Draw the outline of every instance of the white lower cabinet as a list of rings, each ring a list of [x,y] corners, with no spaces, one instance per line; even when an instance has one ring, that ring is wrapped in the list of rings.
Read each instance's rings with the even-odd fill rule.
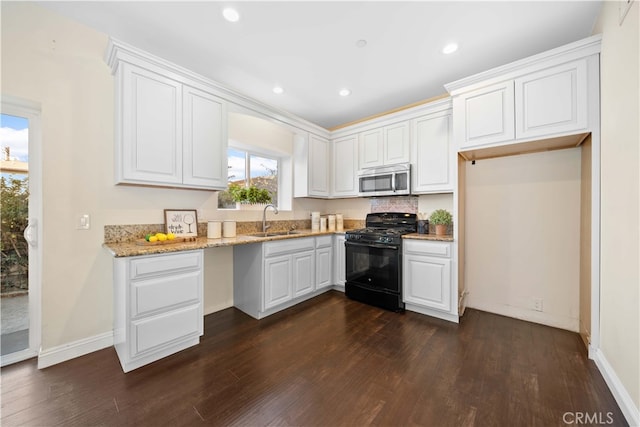
[[[292,276],[293,298],[298,297],[313,292],[315,288],[315,278],[313,274],[314,270],[314,261],[316,261],[314,251],[311,250],[300,253],[292,254]]]
[[[124,372],[127,372],[199,343],[199,338],[203,333],[203,251],[190,251],[177,253],[114,259],[114,344]]]
[[[456,301],[452,284],[452,265],[451,258],[452,244],[447,242],[425,241],[405,239],[403,245],[403,299],[407,310],[414,311],[457,322],[458,321],[456,305],[451,302]]]
[[[265,273],[264,278],[264,296],[263,309],[266,310],[288,301],[292,298],[293,293],[292,284],[292,255],[283,255],[264,260],[264,269]]]
[[[316,259],[316,289],[326,288],[332,286],[333,282],[333,240],[331,235],[316,237],[316,251],[315,255]]]
[[[304,237],[235,246],[234,251],[234,306],[252,317],[259,319],[275,313],[328,290],[332,284],[333,260],[332,235],[325,235],[314,237]]]
[[[346,260],[345,241],[346,239],[344,234],[338,234],[334,236],[334,286],[339,290],[344,291],[345,284],[346,280]]]

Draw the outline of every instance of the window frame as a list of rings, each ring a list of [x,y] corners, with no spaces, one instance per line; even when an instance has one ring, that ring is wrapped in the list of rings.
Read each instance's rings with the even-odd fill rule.
[[[277,173],[277,198],[274,203],[278,208],[280,210],[290,210],[291,203],[286,204],[283,198],[283,174],[281,173],[283,165],[287,162],[287,158],[283,154],[268,150],[262,149],[259,147],[243,144],[230,140],[227,149],[227,160],[229,157],[229,149],[245,152],[245,177],[244,179],[246,188],[250,185],[251,178],[250,161],[252,155],[265,158],[276,161]],[[231,208],[220,207],[218,202],[217,210],[238,211],[237,207]],[[228,189],[222,191],[228,191],[229,180],[226,188]],[[284,204],[289,208],[285,209]]]

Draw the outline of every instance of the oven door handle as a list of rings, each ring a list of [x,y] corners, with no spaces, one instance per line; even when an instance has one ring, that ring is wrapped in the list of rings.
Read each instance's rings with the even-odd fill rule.
[[[345,245],[349,246],[366,247],[371,247],[381,249],[399,250],[399,246],[386,245],[371,243],[357,243],[349,241],[345,241]]]

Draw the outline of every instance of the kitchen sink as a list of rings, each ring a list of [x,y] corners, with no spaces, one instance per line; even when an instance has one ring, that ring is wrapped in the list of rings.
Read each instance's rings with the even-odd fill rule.
[[[257,237],[268,237],[283,236],[292,235],[303,234],[301,233],[303,232],[291,230],[293,231],[283,231],[265,232],[253,233],[249,234],[250,236]]]

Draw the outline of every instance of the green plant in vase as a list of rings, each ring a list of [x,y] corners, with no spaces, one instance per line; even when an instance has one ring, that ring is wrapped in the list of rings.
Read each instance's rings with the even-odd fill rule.
[[[260,204],[271,203],[272,197],[268,190],[259,188],[255,186],[244,187],[236,184],[229,185],[229,192],[233,200],[238,203],[245,204]]]
[[[452,224],[452,217],[451,213],[444,209],[437,209],[431,214],[429,218],[430,224],[435,225],[436,231],[436,235],[446,235],[447,233],[448,226]]]

